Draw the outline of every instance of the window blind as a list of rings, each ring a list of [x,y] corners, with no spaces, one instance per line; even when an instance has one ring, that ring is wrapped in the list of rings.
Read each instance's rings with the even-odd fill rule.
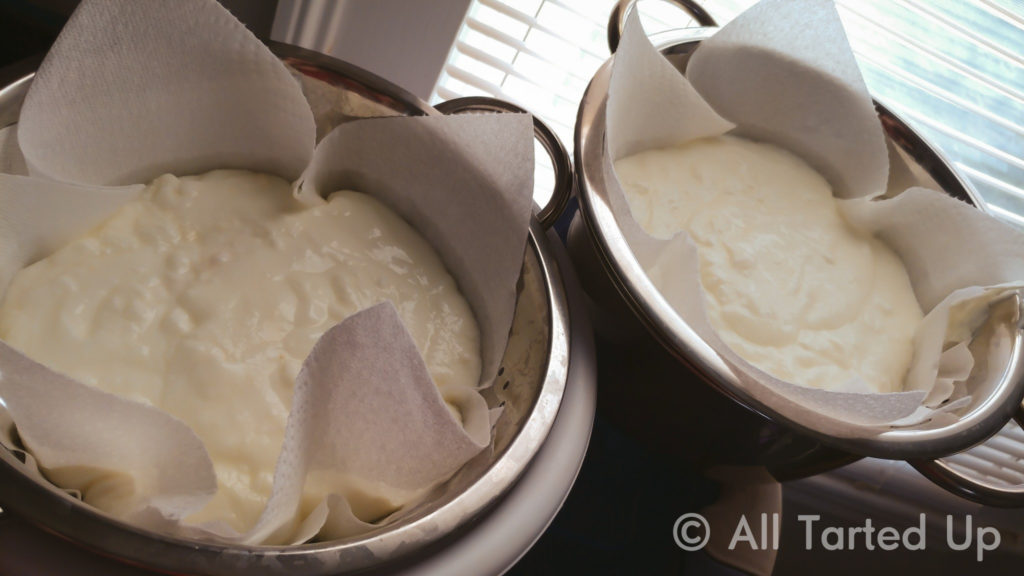
[[[496,97],[515,103],[534,113],[549,125],[571,152],[574,120],[581,97],[592,75],[609,56],[606,32],[607,21],[617,0],[473,0],[431,97],[432,103],[463,96],[480,95]],[[641,0],[640,5],[644,28],[652,32],[695,25],[685,12],[662,0]],[[537,147],[536,199],[541,205],[545,202],[553,185],[553,172],[542,148]],[[733,0],[721,4],[727,11],[740,12],[746,0]]]

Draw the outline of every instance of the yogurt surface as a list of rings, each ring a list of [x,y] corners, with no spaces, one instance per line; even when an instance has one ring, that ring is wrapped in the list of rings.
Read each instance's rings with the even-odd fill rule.
[[[726,136],[693,141],[681,147],[650,150],[616,161],[615,168],[634,218],[647,233],[665,240],[684,230],[698,247],[701,281],[709,320],[724,342],[744,359],[777,378],[813,388],[887,392],[900,391],[913,356],[913,338],[923,316],[903,264],[889,247],[845,222],[827,181],[799,158],[775,146]]]
[[[306,356],[322,333],[348,316],[385,300],[392,301],[426,362],[428,370],[444,397],[478,385],[481,370],[478,327],[470,308],[433,248],[405,221],[373,197],[345,190],[312,208],[295,201],[289,183],[277,177],[227,169],[193,177],[160,176],[139,196],[94,230],[17,274],[0,306],[0,338],[42,364],[111,393],[155,405],[187,423],[203,441],[213,461],[219,486],[214,499],[188,521],[223,521],[241,533],[254,525],[267,501],[290,407],[295,378]],[[389,511],[384,504],[374,507],[376,516]]]

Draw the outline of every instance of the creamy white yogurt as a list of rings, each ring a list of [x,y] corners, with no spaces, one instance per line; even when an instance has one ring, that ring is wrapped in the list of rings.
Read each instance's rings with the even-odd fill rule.
[[[318,338],[330,327],[354,313],[387,299],[393,302],[443,395],[478,384],[481,371],[478,327],[469,306],[433,249],[410,225],[378,201],[360,192],[338,191],[320,206],[306,207],[294,200],[289,183],[279,178],[240,171],[217,171],[195,177],[163,176],[99,227],[18,273],[0,307],[0,337],[38,362],[107,391],[157,406],[187,423],[206,445],[218,477],[218,494],[191,521],[223,520],[240,532],[252,527],[268,499],[298,370]]]
[[[826,180],[800,159],[778,147],[731,137],[697,140],[680,147],[646,151],[614,163],[635,220],[652,236],[665,239],[685,230],[698,246],[701,283],[711,324],[726,344],[742,357],[777,378],[805,386],[824,389],[863,389],[850,383],[860,380],[873,392],[899,391],[913,356],[913,337],[923,316],[902,263],[889,247],[845,222]]]

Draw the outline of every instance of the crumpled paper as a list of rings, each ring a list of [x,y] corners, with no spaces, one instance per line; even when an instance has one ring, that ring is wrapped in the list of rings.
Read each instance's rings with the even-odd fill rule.
[[[309,203],[341,187],[355,188],[377,196],[416,227],[432,243],[467,298],[481,328],[482,387],[496,375],[510,329],[532,204],[533,130],[529,115],[505,115],[371,119],[341,125],[316,145],[316,120],[297,81],[273,54],[214,0],[86,0],[78,8],[39,70],[16,126],[0,131],[0,158],[12,173],[0,174],[0,290],[18,270],[92,227],[140,192],[141,184],[167,171],[182,175],[223,167],[269,172],[295,181],[295,195]],[[444,480],[490,443],[490,414],[483,398],[472,389],[456,397],[463,426],[451,415],[392,305],[383,303],[352,316],[327,332],[310,353],[299,374],[269,503],[255,527],[241,535],[222,524],[190,525],[181,520],[204,505],[217,488],[211,461],[193,432],[178,420],[154,408],[102,392],[43,367],[0,341],[0,395],[39,468],[62,487],[81,491],[85,500],[143,527],[180,535],[249,544],[288,544],[314,537],[345,537],[379,526],[353,509],[346,493],[369,492],[400,505]],[[303,505],[304,490],[320,499],[312,511]]]
[[[964,383],[975,362],[966,345],[991,304],[1024,286],[1024,237],[1017,230],[943,194],[912,189],[885,200],[889,162],[884,134],[831,0],[763,0],[700,44],[691,57],[684,77],[650,44],[634,11],[628,18],[610,76],[606,113],[606,156],[604,168],[611,209],[636,258],[662,296],[680,316],[728,364],[743,387],[769,405],[784,405],[806,426],[835,436],[864,435],[867,429],[883,430],[891,426],[914,426],[972,404]],[[667,241],[650,237],[634,219],[613,168],[613,161],[647,149],[671,146],[727,133],[775,144],[798,154],[829,179],[849,221],[879,235],[905,262],[916,295],[927,315],[915,339],[915,358],[902,393],[871,394],[862,382],[852,381],[834,391],[805,388],[770,376],[732,352],[711,327],[703,301],[696,247],[684,232]]]

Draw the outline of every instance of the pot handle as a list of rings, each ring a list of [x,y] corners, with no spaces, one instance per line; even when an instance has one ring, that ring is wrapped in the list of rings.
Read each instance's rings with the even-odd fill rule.
[[[608,45],[611,53],[615,52],[619,43],[625,21],[625,17],[634,4],[636,0],[619,0],[610,15],[607,30]],[[711,15],[693,0],[668,0],[690,15],[703,27],[714,27],[718,24]]]
[[[555,184],[550,200],[537,214],[537,219],[545,229],[551,228],[563,213],[567,206],[574,189],[574,178],[571,160],[566,149],[558,137],[544,122],[534,115],[533,120],[535,137],[541,144],[549,155],[554,171]],[[452,99],[438,104],[434,107],[444,114],[489,113],[498,112],[529,113],[520,107],[500,99],[478,96],[472,96]]]
[[[974,478],[968,477],[941,460],[912,460],[908,461],[919,473],[940,487],[954,494],[986,506],[1009,508],[1017,508],[1024,507],[1024,484],[1008,487],[1004,485],[990,483]],[[1024,403],[1017,408],[1014,419],[1018,425],[1024,428]]]

